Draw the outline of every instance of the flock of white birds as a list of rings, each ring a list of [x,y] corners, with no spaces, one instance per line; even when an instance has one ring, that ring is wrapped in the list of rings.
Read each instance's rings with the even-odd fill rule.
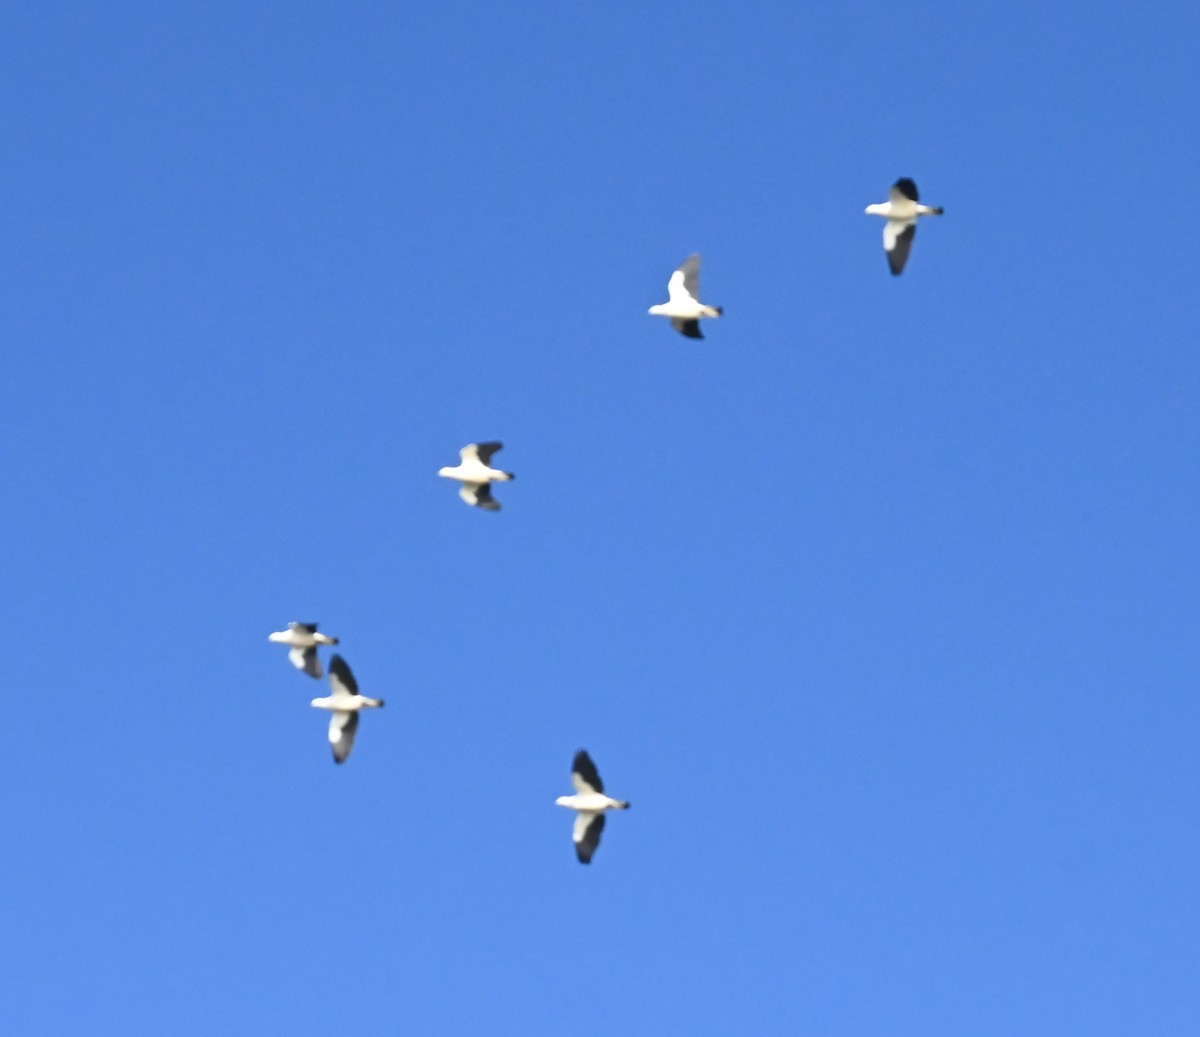
[[[606,796],[597,768],[585,749],[575,753],[571,775],[576,794],[558,797],[555,804],[577,811],[572,837],[579,862],[589,864],[600,842],[607,810],[627,810],[631,803]],[[328,734],[334,761],[340,765],[348,759],[354,744],[361,710],[384,707],[384,700],[361,695],[351,669],[340,655],[334,654],[329,661],[330,696],[312,698],[311,706],[331,712]],[[869,205],[864,212],[886,218],[883,235],[884,247],[891,274],[899,276],[908,261],[919,217],[943,214],[944,209],[921,204],[916,184],[911,178],[900,178],[892,185],[887,202]],[[649,315],[668,317],[674,328],[687,338],[702,339],[700,320],[722,316],[723,308],[702,303],[699,282],[700,254],[690,255],[669,277],[667,302],[650,307]],[[492,467],[491,459],[503,446],[498,440],[470,444],[461,449],[459,465],[440,468],[437,475],[459,482],[459,495],[468,505],[489,511],[499,511],[502,505],[492,496],[492,483],[513,481],[515,474]],[[317,623],[292,622],[286,630],[269,634],[269,641],[290,646],[289,658],[295,667],[316,680],[325,675],[317,647],[338,645],[338,639],[319,632]]]

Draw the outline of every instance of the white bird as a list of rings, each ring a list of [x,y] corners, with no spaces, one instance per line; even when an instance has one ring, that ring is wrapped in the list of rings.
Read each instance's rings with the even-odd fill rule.
[[[490,484],[495,481],[510,481],[515,479],[515,474],[490,467],[490,458],[504,446],[501,442],[494,441],[466,445],[460,452],[460,464],[454,467],[442,467],[438,472],[439,476],[457,480],[463,484],[459,490],[460,497],[467,503],[485,510],[498,511],[502,505],[492,497]]]
[[[269,634],[269,641],[290,645],[289,658],[295,667],[315,678],[320,678],[323,673],[316,646],[320,644],[338,645],[339,639],[318,632],[318,624],[293,622],[289,624],[287,630]]]
[[[703,305],[700,301],[699,279],[700,253],[695,253],[687,258],[673,273],[668,283],[669,302],[650,307],[649,314],[669,317],[673,326],[687,338],[703,339],[698,322],[702,318],[715,318],[723,315],[723,307]]]
[[[365,697],[359,693],[357,683],[349,667],[340,655],[334,654],[330,660],[329,673],[332,695],[312,699],[311,705],[316,708],[332,711],[328,734],[335,763],[343,764],[350,754],[356,735],[359,711],[368,708],[382,708],[385,704],[384,700]]]
[[[605,811],[612,809],[628,810],[631,805],[628,801],[616,800],[604,794],[603,785],[596,767],[586,750],[579,750],[575,755],[572,767],[572,780],[576,791],[575,795],[558,797],[555,804],[576,810],[577,814],[573,831],[573,838],[578,859],[585,864],[589,863],[598,846],[605,823]]]
[[[865,210],[866,214],[884,216],[887,220],[883,234],[884,246],[892,275],[899,275],[905,267],[915,235],[918,216],[942,215],[945,209],[920,204],[917,186],[911,178],[899,178],[891,188],[888,202],[869,205]]]

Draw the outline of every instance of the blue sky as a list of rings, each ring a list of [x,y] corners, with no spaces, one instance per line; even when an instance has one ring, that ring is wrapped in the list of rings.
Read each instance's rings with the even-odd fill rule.
[[[1197,527],[1200,369],[1195,223],[1195,6],[1067,5],[519,4],[10,3],[0,18],[4,368],[2,560],[12,745],[0,763],[5,802],[1,1016],[13,1033],[711,1034],[911,1035],[1194,1034],[1199,1024]],[[353,759],[333,767],[310,682],[265,637],[291,620],[319,620],[384,710],[364,718]],[[573,860],[570,814],[553,806],[581,745],[633,811],[612,818],[592,866]],[[877,221],[861,212],[907,174],[946,217],[923,223],[904,276],[888,275]],[[499,516],[465,508],[437,473],[467,441],[496,438],[513,472]],[[679,261],[702,251],[704,296],[727,309],[695,344],[646,314]]]

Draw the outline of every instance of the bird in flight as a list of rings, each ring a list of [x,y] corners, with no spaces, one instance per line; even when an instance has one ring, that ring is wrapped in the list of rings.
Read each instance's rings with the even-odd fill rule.
[[[500,504],[491,494],[491,483],[497,481],[510,481],[515,479],[515,474],[490,467],[490,458],[504,446],[501,442],[488,442],[469,444],[460,451],[460,464],[454,467],[442,467],[437,475],[457,480],[462,484],[459,490],[460,497],[468,504],[485,510],[496,511],[502,509]]]
[[[555,804],[577,811],[573,832],[573,838],[579,862],[589,864],[597,848],[605,825],[605,811],[611,809],[628,810],[631,803],[612,798],[604,794],[604,788],[596,767],[586,750],[579,750],[574,757],[571,777],[576,791],[575,795],[558,797]]]
[[[328,734],[335,763],[342,764],[347,760],[353,747],[358,726],[360,710],[371,708],[382,708],[385,704],[384,700],[366,697],[359,693],[357,683],[349,667],[340,655],[334,654],[330,660],[329,675],[332,692],[330,696],[311,699],[311,706],[332,712]]]
[[[883,233],[883,240],[890,270],[893,275],[900,275],[907,262],[915,235],[918,216],[943,215],[944,209],[920,204],[917,184],[910,178],[900,178],[891,186],[888,202],[869,205],[865,210],[865,214],[882,216],[887,219]]]
[[[271,633],[268,641],[290,645],[289,658],[295,667],[315,678],[319,678],[324,674],[317,652],[317,645],[335,645],[339,643],[338,639],[318,632],[318,624],[293,622],[289,624],[287,630]]]
[[[669,302],[650,307],[649,314],[669,317],[673,327],[686,337],[697,339],[703,339],[699,323],[701,318],[717,318],[723,314],[723,307],[705,305],[700,302],[699,278],[700,254],[696,253],[688,257],[673,273],[668,283]]]

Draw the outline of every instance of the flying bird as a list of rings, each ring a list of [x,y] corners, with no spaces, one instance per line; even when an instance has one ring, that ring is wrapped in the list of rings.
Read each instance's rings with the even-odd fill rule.
[[[668,283],[669,302],[650,307],[649,314],[669,317],[673,327],[686,337],[697,339],[703,339],[699,324],[700,318],[715,318],[723,315],[723,308],[700,303],[699,277],[700,253],[695,253],[687,258],[673,273]]]
[[[578,811],[572,832],[578,860],[587,865],[598,847],[605,823],[605,811],[612,809],[626,810],[630,808],[631,803],[614,799],[604,794],[603,785],[595,765],[586,750],[579,750],[575,755],[572,767],[572,781],[576,790],[576,795],[558,797],[555,804]]]
[[[470,505],[491,511],[500,511],[501,505],[491,494],[491,483],[495,481],[510,481],[515,479],[515,474],[490,467],[490,458],[504,446],[501,442],[493,441],[466,445],[460,452],[460,464],[454,467],[444,467],[438,470],[438,476],[454,479],[462,483],[459,492],[460,497]]]
[[[911,178],[899,178],[891,188],[888,202],[869,205],[865,210],[866,214],[884,216],[887,220],[882,234],[890,270],[893,275],[899,275],[905,267],[915,235],[918,216],[943,215],[943,207],[931,207],[920,203],[917,186]]]
[[[330,660],[329,673],[332,695],[312,699],[311,706],[332,712],[328,734],[335,763],[342,764],[348,758],[353,747],[358,725],[359,713],[362,709],[384,707],[384,700],[366,697],[359,693],[357,683],[349,667],[340,655],[334,654]]]
[[[322,666],[317,654],[317,644],[338,645],[339,639],[318,632],[318,624],[293,622],[289,624],[287,630],[269,634],[269,641],[290,645],[289,658],[295,667],[315,678],[320,678],[323,674]]]

